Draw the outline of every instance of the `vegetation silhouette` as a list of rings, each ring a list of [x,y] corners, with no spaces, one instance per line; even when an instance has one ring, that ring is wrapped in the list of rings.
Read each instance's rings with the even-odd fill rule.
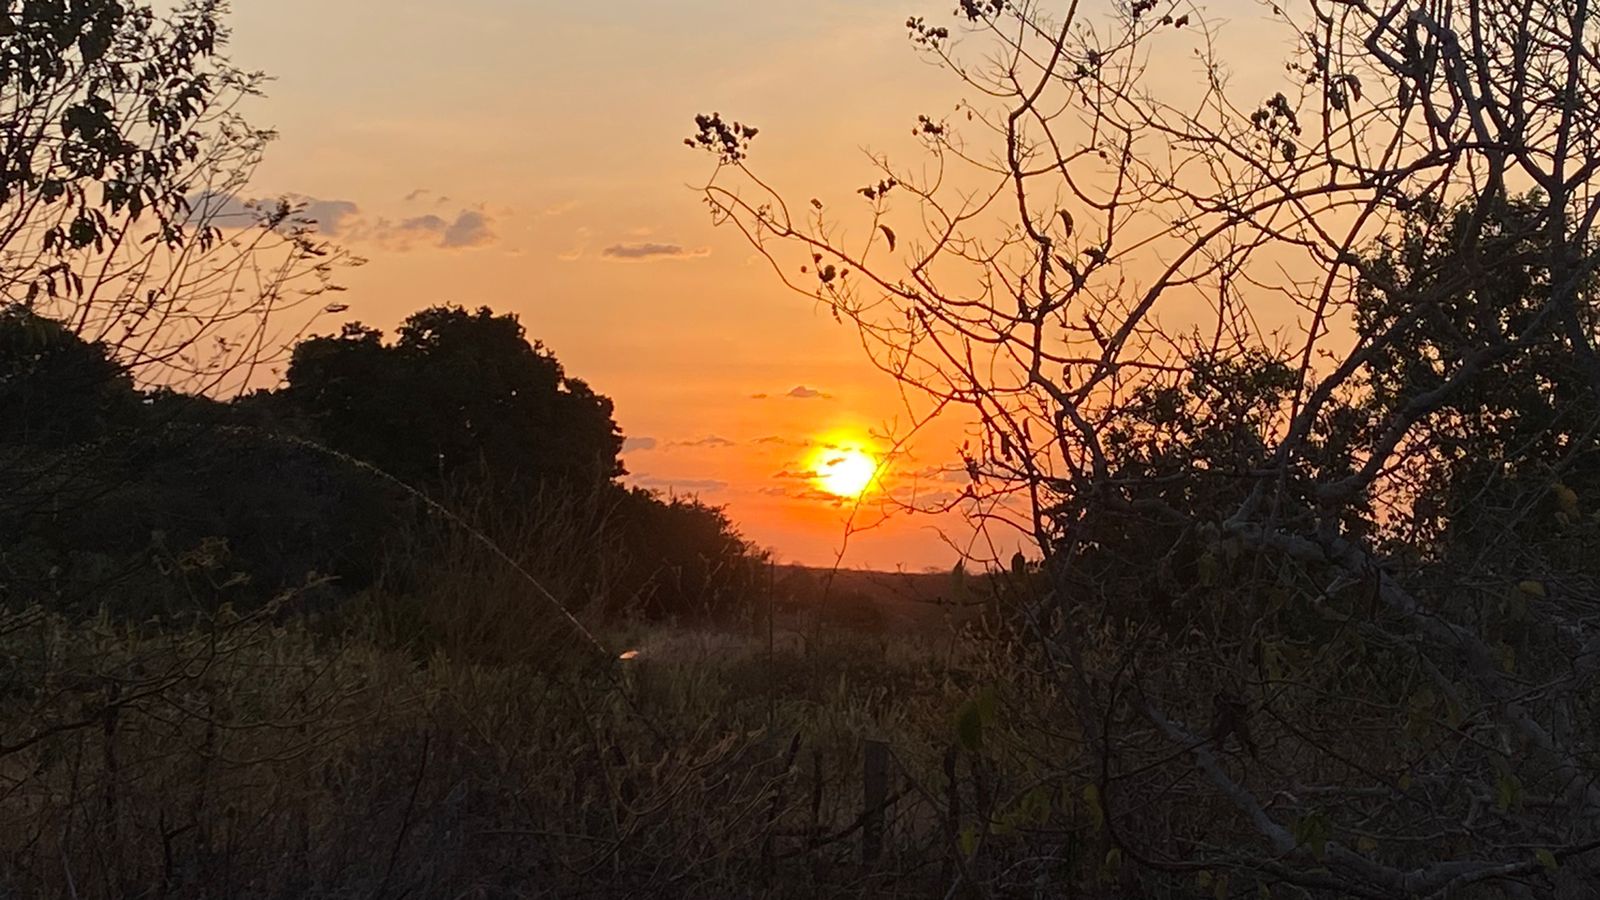
[[[1060,703],[1002,702],[1018,743],[992,758],[1009,778],[1083,799],[1091,825],[1056,807],[1031,836],[987,843],[993,819],[964,848],[977,862],[947,873],[951,892],[1027,891],[1061,866],[1118,895],[1582,896],[1600,868],[1594,734],[1567,724],[1594,718],[1596,565],[1593,502],[1600,321],[1595,287],[1600,67],[1571,49],[1595,40],[1597,18],[1585,8],[1479,2],[1464,8],[1331,2],[1264,13],[1292,43],[1282,83],[1262,89],[1233,80],[1221,24],[1192,4],[1142,0],[1128,5],[962,2],[952,21],[914,15],[905,22],[912,45],[966,97],[947,114],[915,116],[913,161],[871,154],[853,195],[787,188],[765,170],[750,119],[699,115],[687,143],[713,160],[702,194],[715,223],[741,234],[784,284],[856,329],[871,360],[901,387],[912,409],[957,408],[975,434],[962,451],[971,484],[959,502],[978,528],[1019,532],[1043,561],[1007,610],[1019,668],[1044,674]],[[1170,79],[1161,68],[1182,57],[1201,75]],[[1548,830],[1555,809],[1573,828]]]
[[[947,577],[778,569],[716,506],[627,487],[613,406],[507,314],[442,305],[415,312],[390,336],[358,322],[308,337],[352,257],[321,234],[303,202],[251,199],[248,179],[272,138],[238,112],[263,81],[227,62],[224,3],[36,0],[0,12],[0,894],[73,897],[615,896],[1587,897],[1600,879],[1600,441],[1600,190],[1600,21],[1582,1],[1369,6],[1337,0],[1271,11],[1295,44],[1280,91],[1231,85],[1218,24],[1189,3],[1081,4],[962,0],[950,19],[908,18],[909,42],[971,97],[948,116],[916,115],[919,165],[874,156],[848,207],[784,195],[759,170],[758,128],[716,113],[696,117],[687,145],[712,159],[703,197],[718,224],[739,230],[786,284],[858,330],[871,357],[926,416],[962,410],[975,430],[960,456],[970,484],[931,508],[971,511],[976,529],[1019,528],[1033,553],[962,561]],[[1193,55],[1205,78],[1158,79],[1153,63]]]

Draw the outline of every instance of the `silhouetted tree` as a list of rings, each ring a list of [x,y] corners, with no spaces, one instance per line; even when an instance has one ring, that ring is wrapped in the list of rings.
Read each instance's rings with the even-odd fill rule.
[[[620,474],[621,434],[612,417],[612,401],[566,374],[554,355],[537,342],[530,343],[515,315],[496,315],[485,307],[471,313],[459,307],[435,307],[408,317],[393,343],[384,343],[380,332],[353,322],[335,336],[310,338],[295,347],[281,399],[329,446],[375,465],[403,480],[421,485],[472,473],[494,477],[498,490],[520,483],[527,489],[547,480],[595,486]]]
[[[182,384],[197,392],[240,388],[258,365],[283,349],[303,328],[310,315],[284,321],[287,312],[330,289],[333,269],[352,259],[318,237],[301,204],[277,200],[256,202],[243,193],[273,133],[250,127],[238,111],[243,100],[257,94],[265,76],[240,70],[226,60],[225,2],[186,0],[160,12],[129,0],[42,0],[7,4],[0,20],[0,233],[0,304],[20,304],[58,322],[105,350],[146,384]],[[251,278],[233,277],[248,268]]]
[[[614,523],[625,551],[625,567],[616,597],[636,604],[635,608],[620,611],[641,613],[649,618],[728,619],[749,612],[758,597],[764,597],[765,555],[743,538],[722,508],[708,505],[695,498],[665,498],[644,489],[622,489]]]
[[[126,369],[111,357],[104,345],[84,341],[61,324],[38,315],[22,306],[0,309],[0,424],[0,444],[27,444],[43,447],[57,447],[86,441],[102,435],[116,420],[127,420],[138,398]]]
[[[873,360],[930,414],[963,407],[977,435],[964,450],[969,506],[984,526],[1018,521],[1045,561],[1042,586],[1022,616],[1039,669],[1058,681],[1077,752],[1021,774],[1089,800],[1099,876],[1118,876],[1125,896],[1188,896],[1198,872],[1219,897],[1242,889],[1320,897],[1580,893],[1600,872],[1600,746],[1594,721],[1600,591],[1592,539],[1600,353],[1595,274],[1600,267],[1600,66],[1592,52],[1600,22],[1586,2],[1312,3],[1268,6],[1291,50],[1277,83],[1232,78],[1216,24],[1191,2],[1096,4],[962,0],[951,23],[916,15],[905,22],[913,47],[949,75],[964,98],[950,114],[918,115],[910,126],[926,157],[909,166],[875,154],[845,205],[819,189],[792,196],[754,166],[755,127],[714,114],[698,116],[688,143],[716,158],[703,195],[716,222],[737,228],[789,286],[856,327]],[[1077,851],[1036,845],[1039,878]],[[1063,732],[1054,708],[1031,734],[1042,743]],[[1196,78],[1170,77],[1175,59],[1192,60]]]

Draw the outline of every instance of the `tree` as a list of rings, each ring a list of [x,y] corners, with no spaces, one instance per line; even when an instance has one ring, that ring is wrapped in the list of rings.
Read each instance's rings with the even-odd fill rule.
[[[612,417],[613,404],[581,380],[567,376],[559,361],[540,342],[529,343],[515,315],[437,306],[409,316],[393,343],[384,344],[381,333],[356,323],[346,325],[339,335],[306,339],[295,348],[281,397],[330,447],[373,464],[402,481],[422,485],[462,476],[492,477],[498,489],[534,488],[546,480],[591,487],[621,474],[621,434]]]
[[[111,358],[105,345],[85,342],[56,321],[41,317],[22,307],[0,308],[0,420],[8,424],[0,434],[0,444],[28,444],[52,448],[92,440],[119,420],[126,421],[137,401],[135,390],[125,368]]]
[[[239,112],[243,101],[258,94],[265,76],[240,70],[226,59],[226,2],[192,0],[153,7],[128,0],[30,0],[0,9],[0,370],[0,515],[6,536],[4,588],[24,602],[70,590],[102,603],[113,583],[152,574],[151,526],[178,539],[189,535],[162,466],[204,469],[242,460],[213,430],[226,416],[208,397],[227,396],[252,383],[304,329],[340,265],[356,261],[320,237],[301,203],[248,199],[249,181],[274,133],[251,126]],[[196,497],[204,479],[179,480]]]
[[[664,499],[652,492],[640,489],[620,489],[614,522],[624,553],[623,573],[612,600],[617,612],[641,614],[649,619],[732,620],[750,612],[756,598],[765,592],[766,555],[743,538],[721,507],[710,506],[694,498],[673,497]],[[624,599],[632,608],[618,603]]]
[[[1220,29],[1189,4],[1140,0],[1127,6],[962,0],[954,26],[913,16],[910,40],[970,93],[951,116],[921,114],[912,127],[928,158],[909,166],[874,157],[857,207],[793,202],[752,168],[753,126],[705,114],[688,142],[718,159],[704,196],[717,221],[739,229],[790,286],[857,326],[878,366],[930,405],[961,405],[986,436],[967,455],[976,501],[1015,511],[1044,558],[1049,586],[1026,613],[1032,650],[1069,699],[1082,752],[1046,776],[1092,792],[1109,847],[1166,891],[1192,890],[1195,873],[1288,884],[1316,896],[1442,895],[1487,882],[1504,889],[1593,876],[1600,833],[1594,734],[1569,724],[1594,720],[1596,573],[1581,551],[1597,387],[1593,225],[1600,212],[1600,67],[1588,49],[1600,36],[1600,20],[1586,3],[1424,5],[1313,1],[1303,14],[1271,8],[1297,49],[1278,84],[1230,85]],[[1167,78],[1180,58],[1201,77]]]
[[[1483,376],[1461,386],[1427,420],[1419,422],[1411,442],[1423,458],[1412,467],[1411,504],[1394,537],[1419,543],[1442,571],[1480,572],[1487,568],[1552,577],[1565,573],[1590,578],[1600,575],[1592,550],[1593,530],[1578,499],[1600,490],[1600,411],[1590,374],[1564,331],[1543,329],[1524,341],[1524,352],[1504,354],[1486,364]],[[1464,271],[1469,285],[1428,310],[1377,355],[1360,406],[1373,421],[1402,406],[1408,397],[1444,387],[1450,362],[1509,343],[1538,319],[1550,292],[1548,233],[1541,219],[1544,199],[1536,193],[1485,204],[1416,210],[1396,241],[1381,241],[1367,262],[1394,290],[1365,285],[1357,300],[1357,316],[1365,330],[1386,330],[1442,277]],[[1575,287],[1576,306],[1587,333],[1594,333],[1596,275],[1591,271]],[[1474,228],[1483,230],[1473,253],[1460,253]]]
[[[331,273],[349,257],[318,237],[302,206],[286,201],[249,202],[243,192],[274,133],[249,126],[237,111],[242,101],[258,93],[265,76],[238,70],[224,57],[226,4],[217,0],[186,0],[164,15],[129,0],[42,0],[7,4],[0,22],[0,171],[0,304],[19,306],[62,323],[91,344],[101,345],[144,384],[182,385],[196,391],[236,391],[303,329],[307,315],[285,321],[284,315],[333,287]]]

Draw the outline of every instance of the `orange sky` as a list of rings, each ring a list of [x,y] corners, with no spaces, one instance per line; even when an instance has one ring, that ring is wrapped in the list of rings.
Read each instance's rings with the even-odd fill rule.
[[[867,363],[854,331],[780,286],[734,231],[714,230],[694,188],[708,176],[710,159],[681,145],[697,112],[716,110],[761,126],[760,168],[796,196],[846,197],[872,175],[863,148],[910,159],[910,126],[919,112],[947,112],[960,97],[949,80],[912,54],[902,28],[907,14],[944,15],[945,0],[754,2],[747,0],[623,0],[594,4],[515,0],[337,0],[237,0],[233,17],[235,62],[277,76],[251,118],[283,133],[255,182],[262,193],[290,192],[315,199],[327,231],[371,262],[344,277],[351,316],[384,328],[426,304],[453,303],[512,311],[577,375],[616,401],[618,421],[631,441],[625,460],[635,482],[724,504],[748,536],[794,562],[833,562],[848,509],[800,494],[794,475],[819,440],[908,425],[909,416],[889,381]],[[845,564],[889,568],[948,567],[956,558],[934,529],[961,539],[961,522],[902,518],[852,538]],[[920,435],[898,475],[953,463],[963,424],[954,418]],[[931,475],[921,491],[959,491],[959,484]],[[1231,0],[1239,16],[1256,17],[1255,7]]]

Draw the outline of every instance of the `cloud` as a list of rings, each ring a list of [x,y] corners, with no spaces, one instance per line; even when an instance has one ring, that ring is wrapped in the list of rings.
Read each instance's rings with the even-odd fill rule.
[[[569,250],[558,254],[556,258],[563,262],[572,262],[581,259],[587,250],[593,232],[588,226],[579,226],[575,231],[576,244]]]
[[[688,249],[678,244],[650,242],[614,244],[603,249],[600,255],[612,259],[630,261],[640,261],[662,259],[683,259],[708,256],[711,248]]]
[[[441,232],[448,227],[448,223],[439,216],[432,214],[425,215],[404,220],[396,227],[400,230],[407,231]]]
[[[441,246],[451,248],[481,246],[493,241],[494,237],[490,224],[485,215],[478,211],[463,210],[456,219],[444,232]]]
[[[492,222],[482,211],[463,209],[452,220],[430,213],[405,219],[397,225],[389,226],[381,223],[377,230],[379,239],[401,238],[400,243],[406,244],[405,238],[420,235],[437,238],[436,246],[448,249],[479,247],[492,243],[496,237],[492,229]]]
[[[289,227],[306,227],[324,236],[335,237],[348,231],[347,225],[359,217],[360,209],[355,202],[341,199],[331,200],[296,194],[270,198],[243,198],[237,195],[217,192],[203,192],[188,198],[192,220],[226,228],[245,228],[256,225],[276,214],[282,201],[290,205],[289,215],[284,224]]]
[[[820,473],[814,469],[802,469],[796,470],[787,468],[774,473],[771,477],[776,480],[810,480],[818,477]]]
[[[282,228],[305,228],[327,237],[337,237],[353,242],[374,242],[398,250],[410,249],[419,239],[442,248],[480,247],[495,242],[494,219],[480,209],[463,208],[452,217],[429,213],[405,218],[396,223],[389,219],[365,216],[357,202],[344,199],[327,199],[289,193],[279,198],[252,199],[220,192],[203,192],[189,198],[192,222],[204,222],[221,228],[240,229],[255,226],[276,216],[282,203],[288,203],[290,208]],[[437,205],[439,195],[419,187],[406,195],[406,201],[411,202],[433,198]]]
[[[633,478],[634,483],[645,488],[655,490],[678,491],[693,493],[710,493],[724,490],[728,486],[727,482],[711,479],[665,478],[644,475]]]
[[[204,221],[220,227],[245,227],[258,221],[266,212],[265,206],[269,201],[247,200],[231,194],[206,191],[185,198],[191,210],[191,218],[197,221]]]
[[[802,384],[795,386],[782,395],[794,399],[833,399],[833,395]],[[759,400],[769,399],[772,395],[765,392],[760,392],[749,395],[750,399]]]
[[[578,207],[578,201],[570,199],[552,205],[543,209],[543,215],[547,217],[555,217],[560,216],[572,211]]]
[[[301,217],[315,222],[320,233],[332,236],[340,235],[347,219],[351,219],[359,214],[359,206],[353,202],[346,200],[322,200],[307,198]]]
[[[639,437],[630,437],[624,439],[621,453],[627,453],[637,451],[648,451],[656,449],[658,442],[656,438],[645,436]]]
[[[695,440],[669,442],[666,447],[689,447],[722,448],[735,446],[735,442],[717,435],[711,435]]]

